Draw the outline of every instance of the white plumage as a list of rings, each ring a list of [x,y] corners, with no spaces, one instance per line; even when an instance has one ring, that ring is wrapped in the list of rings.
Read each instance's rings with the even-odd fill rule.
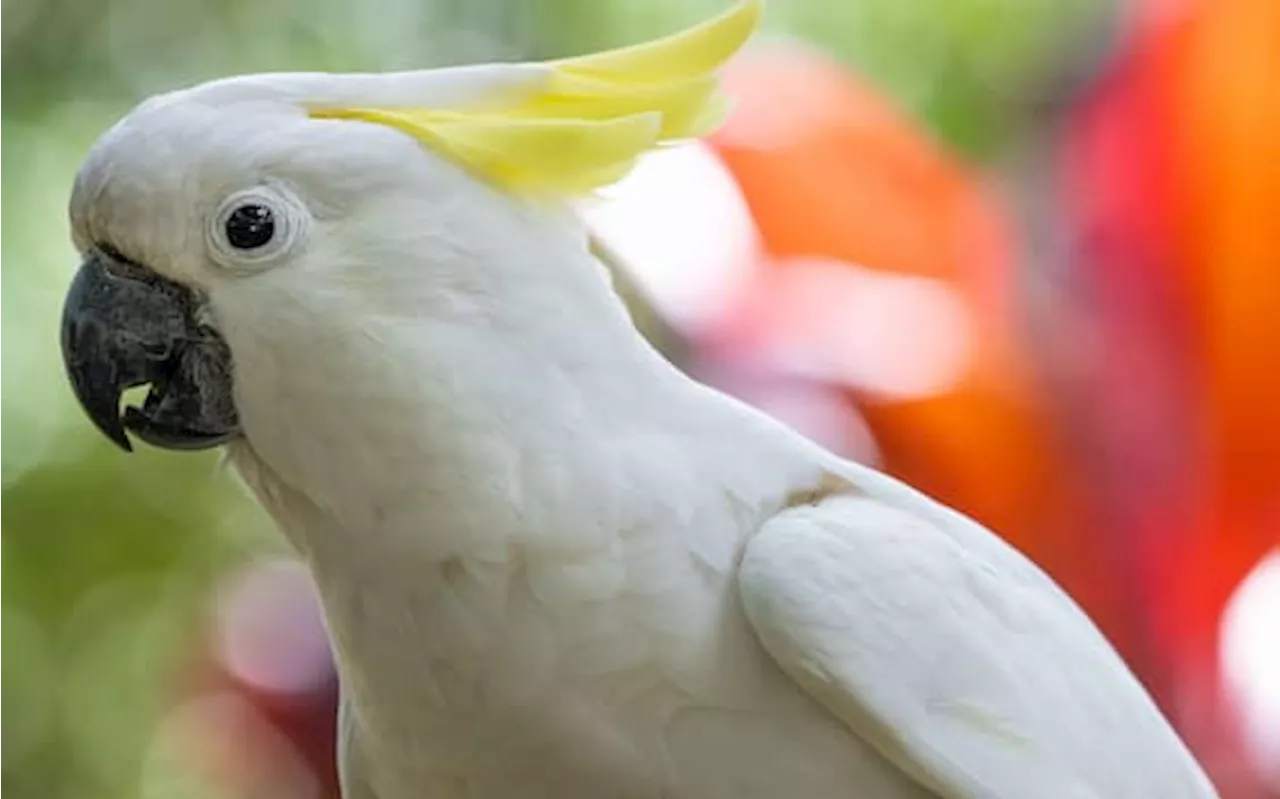
[[[838,459],[764,416],[683,376],[642,341],[563,206],[517,197],[387,125],[307,114],[306,109],[347,101],[394,108],[419,97],[437,109],[498,86],[512,96],[540,92],[551,72],[542,66],[493,66],[439,76],[260,76],[221,82],[145,103],[98,144],[77,181],[71,219],[81,248],[106,243],[164,276],[198,290],[208,319],[230,345],[242,438],[230,446],[233,463],[310,565],[319,587],[342,679],[341,764],[348,799],[601,797],[951,799],[1205,799],[1215,791],[1140,686],[1073,602],[1022,556],[969,520],[876,472]],[[278,198],[298,237],[270,258],[235,265],[208,250],[209,214],[225,196],[247,188]]]

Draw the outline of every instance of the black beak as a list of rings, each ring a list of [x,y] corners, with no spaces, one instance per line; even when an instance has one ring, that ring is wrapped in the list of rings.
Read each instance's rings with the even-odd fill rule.
[[[140,266],[92,251],[76,273],[64,304],[61,337],[63,359],[75,395],[93,423],[123,450],[132,451],[126,428],[155,446],[173,449],[203,449],[225,443],[240,432],[232,395],[230,350],[215,329],[197,321],[199,304],[193,291]],[[120,398],[126,389],[145,384],[152,385],[142,408],[130,407],[120,414]]]

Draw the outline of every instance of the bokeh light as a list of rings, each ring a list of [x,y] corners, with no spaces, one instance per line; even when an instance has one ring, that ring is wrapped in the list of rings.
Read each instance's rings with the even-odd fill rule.
[[[621,182],[601,192],[600,198],[583,204],[581,213],[595,234],[610,243],[656,310],[680,328],[699,329],[712,323],[748,285],[758,261],[758,238],[752,218],[733,177],[705,144],[694,142],[651,153],[643,158],[632,173]]]
[[[1223,634],[1222,655],[1224,672],[1228,688],[1244,722],[1244,737],[1249,755],[1271,788],[1280,792],[1280,677],[1280,594],[1280,549],[1265,557],[1237,588],[1223,616]]]
[[[222,665],[234,678],[255,689],[279,695],[304,694],[322,687],[334,678],[331,657],[318,601],[305,565],[296,560],[264,559],[252,563],[231,576],[217,598],[215,611],[216,653]]]

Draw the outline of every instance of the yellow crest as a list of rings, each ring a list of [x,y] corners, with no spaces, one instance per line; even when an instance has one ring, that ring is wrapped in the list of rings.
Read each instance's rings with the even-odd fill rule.
[[[715,73],[749,38],[761,16],[762,0],[744,0],[716,18],[663,39],[597,54],[549,62],[549,77],[540,90],[494,107],[492,98],[477,98],[475,109],[387,108],[324,108],[311,110],[312,117],[360,120],[388,125],[406,133],[483,178],[515,192],[560,196],[582,195],[622,179],[642,153],[668,141],[701,137],[720,123],[728,107]]]

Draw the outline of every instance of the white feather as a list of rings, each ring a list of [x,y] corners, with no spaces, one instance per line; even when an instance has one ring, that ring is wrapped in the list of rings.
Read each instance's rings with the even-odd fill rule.
[[[318,584],[343,683],[342,766],[348,796],[405,799],[424,797],[838,797],[1017,796],[1046,772],[1080,796],[1211,796],[1208,784],[1129,674],[1066,597],[996,538],[882,476],[839,461],[791,431],[678,373],[641,339],[564,209],[532,208],[479,183],[393,130],[364,123],[310,119],[289,104],[227,90],[197,92],[143,105],[98,143],[78,179],[70,211],[78,244],[107,243],[163,274],[196,287],[234,355],[235,398],[245,435],[230,456],[256,495],[306,557]],[[308,215],[307,236],[278,260],[253,270],[225,269],[206,249],[211,212],[226,196],[268,182]],[[826,500],[815,510],[789,510],[843,492],[877,500]],[[742,577],[750,624],[737,588],[743,550],[749,567]]]
[[[1089,620],[1043,573],[980,527],[959,515],[943,512],[924,497],[882,480],[871,483],[854,479],[855,492],[786,511],[768,522],[749,544],[739,576],[744,605],[755,630],[783,670],[903,770],[942,796],[1068,799],[1214,796],[1211,785],[1138,683]]]
[[[486,99],[496,96],[509,101],[515,93],[535,93],[544,87],[552,72],[551,66],[535,63],[495,63],[389,73],[265,73],[230,77],[199,85],[188,92],[189,99],[216,105],[248,101],[266,101],[293,104],[306,109],[356,107],[445,109],[461,106],[482,107]]]

